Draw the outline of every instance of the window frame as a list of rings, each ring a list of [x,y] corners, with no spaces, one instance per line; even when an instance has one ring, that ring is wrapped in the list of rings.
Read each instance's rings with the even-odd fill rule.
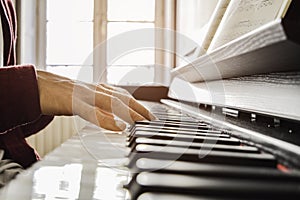
[[[47,25],[46,17],[47,15],[46,0],[26,0],[26,2],[21,0],[16,0],[16,7],[17,7],[19,31],[18,33],[19,37],[18,48],[18,63],[32,63],[36,65],[38,69],[46,70],[46,53],[47,37],[46,33]],[[164,43],[159,45],[170,49],[170,47],[174,48],[172,53],[155,49],[155,62],[154,75],[155,79],[154,82],[159,84],[168,85],[170,81],[170,75],[169,70],[175,66],[175,44],[175,40],[169,41],[164,41],[160,39],[167,37],[165,34],[173,34],[169,32],[160,32],[160,35],[155,35],[155,41],[156,45],[160,40]],[[94,0],[93,47],[94,47],[107,40],[107,26],[108,22],[107,15],[107,0]],[[155,27],[165,29],[174,30],[175,32],[176,0],[155,0]],[[99,52],[94,52],[93,59],[93,75],[94,81],[101,76],[100,82],[107,82],[106,46]],[[30,34],[24,30],[28,31],[28,27],[32,27]],[[166,38],[176,38],[172,35]],[[164,66],[169,69],[167,70],[160,66]],[[102,66],[100,67],[94,67],[96,66]]]

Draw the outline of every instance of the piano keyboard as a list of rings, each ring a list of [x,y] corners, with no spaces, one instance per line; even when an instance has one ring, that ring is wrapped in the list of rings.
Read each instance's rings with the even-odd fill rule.
[[[259,148],[249,142],[243,141],[233,136],[230,132],[205,121],[194,118],[161,104],[148,103],[149,108],[160,120],[148,122],[137,122],[134,126],[130,127],[127,133],[119,134],[100,130],[93,126],[86,127],[82,131],[45,157],[45,158],[20,175],[7,186],[0,191],[0,199],[89,199],[168,200],[231,199],[300,199],[300,174],[297,170],[285,168],[274,155]]]
[[[196,120],[179,112],[160,105],[151,110],[161,121],[147,122],[138,122],[135,126],[131,128],[127,141],[131,151],[129,155],[129,162],[128,166],[133,174],[132,178],[129,183],[125,186],[131,195],[132,199],[146,200],[153,199],[178,199],[182,200],[195,199],[290,199],[300,197],[300,177],[298,173],[294,172],[283,172],[277,169],[278,162],[273,155],[262,151],[256,147],[247,145],[227,132],[203,121]]]

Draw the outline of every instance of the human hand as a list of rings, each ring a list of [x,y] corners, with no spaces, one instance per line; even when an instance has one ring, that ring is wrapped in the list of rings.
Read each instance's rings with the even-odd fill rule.
[[[136,121],[149,120],[153,120],[157,118],[130,95],[126,90],[104,84],[95,85],[76,81],[44,71],[37,71],[37,74],[41,109],[43,114],[50,115],[78,115],[84,119],[93,123],[103,128],[115,131],[120,131],[126,129],[126,124],[121,120],[123,120],[131,124]],[[119,119],[115,119],[116,115]]]

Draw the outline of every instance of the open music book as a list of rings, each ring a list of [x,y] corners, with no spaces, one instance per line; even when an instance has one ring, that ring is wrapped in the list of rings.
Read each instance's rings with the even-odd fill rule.
[[[208,53],[229,42],[251,31],[256,29],[261,26],[277,19],[283,18],[292,0],[219,0],[219,1],[214,11],[208,24],[208,29],[200,45],[201,50],[200,55]]]
[[[210,21],[211,25],[203,41],[199,44],[198,48],[203,47],[206,48],[197,55],[188,56],[189,63],[177,67],[171,71],[172,77],[177,77],[190,82],[202,82],[263,73],[289,71],[299,71],[300,61],[299,55],[300,49],[299,28],[299,19],[300,1],[284,0],[220,0]]]

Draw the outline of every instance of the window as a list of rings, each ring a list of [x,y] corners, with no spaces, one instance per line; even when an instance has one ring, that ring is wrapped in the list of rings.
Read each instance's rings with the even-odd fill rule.
[[[148,40],[144,42],[151,45],[153,48],[147,48],[142,45],[142,42],[131,48],[129,43],[133,42],[135,36],[140,33],[143,34],[143,31],[135,32],[135,30],[150,30],[155,28],[155,0],[109,0],[107,4],[107,79],[108,83],[119,85],[129,85],[131,84],[136,85],[148,83],[152,83],[154,79],[155,51],[154,47],[155,45],[155,36],[153,31],[149,31],[150,35],[146,38],[141,34],[142,40]],[[122,34],[126,34],[129,36],[125,37],[123,45],[127,45],[128,49],[124,52],[120,51],[120,55],[115,55],[115,49],[118,48],[118,41]]]
[[[47,7],[46,40],[46,69],[49,71],[70,77],[74,79],[82,79],[85,81],[92,81],[93,63],[92,55],[93,47],[93,14],[94,4],[93,0],[47,0]]]
[[[99,81],[99,75],[102,69],[103,78],[100,81],[106,81],[113,84],[120,85],[138,85],[156,82],[164,78],[159,71],[164,63],[165,57],[155,49],[158,40],[153,28],[158,27],[162,28],[167,27],[167,20],[163,18],[168,15],[164,13],[168,5],[175,5],[175,0],[59,0],[32,0],[24,1],[18,0],[17,4],[21,10],[19,18],[21,22],[21,30],[20,55],[19,62],[24,63],[34,63],[39,67],[58,74],[85,81]],[[131,41],[126,40],[122,40],[122,36],[141,30],[152,30],[152,33],[146,35],[139,35]],[[136,39],[148,41],[147,47],[139,46],[132,48],[127,48],[126,51],[119,52],[120,48],[128,47],[138,41]],[[96,53],[97,47],[102,44],[105,44],[101,55]],[[159,36],[161,44],[164,37]],[[120,42],[116,43],[120,37]]]

